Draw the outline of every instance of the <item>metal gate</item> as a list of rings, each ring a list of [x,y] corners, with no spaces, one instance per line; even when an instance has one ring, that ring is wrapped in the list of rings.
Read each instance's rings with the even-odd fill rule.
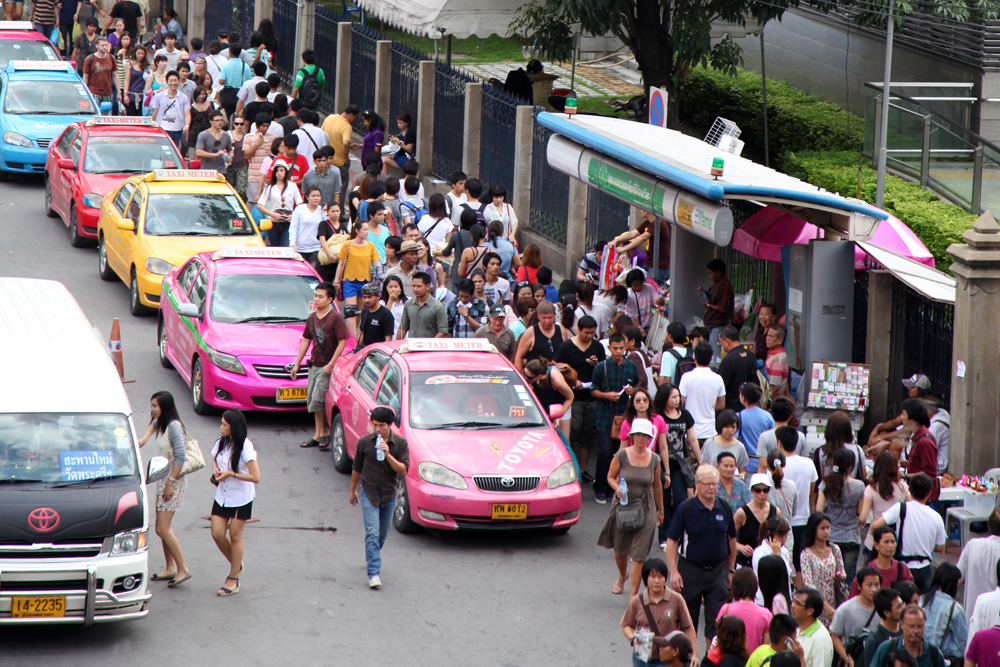
[[[281,78],[283,85],[290,89],[294,80],[294,76],[297,54],[294,53],[295,47],[297,8],[295,0],[273,0],[272,20],[277,44],[274,66]]]
[[[930,380],[932,390],[940,394],[944,408],[949,409],[952,371],[954,305],[929,300],[895,278],[893,284],[888,376],[889,384],[887,415],[899,415],[901,403],[907,398],[906,389],[901,383],[902,379],[917,373],[925,374]]]
[[[546,153],[547,142],[553,132],[541,126],[535,119],[533,127],[532,171],[531,182],[531,199],[529,211],[528,229],[563,245],[566,243],[570,176],[554,169],[548,164]],[[541,111],[541,107],[535,107],[535,116]]]
[[[323,6],[317,5],[315,11],[315,26],[314,49],[317,65],[325,72],[327,85],[321,91],[320,109],[325,113],[330,114],[343,110],[335,110],[336,73],[338,34],[338,25],[342,17],[335,14]]]
[[[519,193],[513,192],[515,143],[516,135],[516,111],[520,100],[499,87],[484,85],[482,97],[480,168],[479,179],[488,187],[494,185],[503,185],[508,192],[508,202],[513,204]]]
[[[410,128],[416,129],[419,101],[419,62],[427,57],[399,42],[393,41],[392,45],[389,118],[384,119],[388,127],[390,133],[397,133],[396,116],[404,111],[409,113],[411,118]]]
[[[375,86],[377,42],[381,37],[378,32],[358,23],[352,23],[351,60],[350,102],[359,106],[362,111],[375,108]],[[359,116],[354,125],[355,130],[364,135],[364,127]]]
[[[216,38],[217,33],[221,30],[228,32],[232,31],[232,16],[235,9],[234,3],[223,0],[206,0],[205,5],[205,40],[206,46],[211,40]]]
[[[447,180],[452,173],[462,169],[464,146],[464,134],[465,92],[466,84],[475,82],[475,78],[461,71],[449,67],[441,62],[437,62],[435,68],[434,136],[431,172]]]

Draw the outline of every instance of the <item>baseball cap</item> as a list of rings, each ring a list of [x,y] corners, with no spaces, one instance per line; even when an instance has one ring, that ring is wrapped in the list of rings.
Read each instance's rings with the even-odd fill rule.
[[[751,490],[755,485],[764,485],[770,488],[774,488],[772,480],[769,475],[762,473],[754,473],[751,477],[748,486]]]
[[[378,285],[374,282],[369,282],[362,286],[361,293],[364,296],[379,296],[380,292]]]
[[[417,242],[410,240],[408,241],[403,241],[400,248],[399,254],[404,254],[411,251],[419,251],[419,246]]]
[[[638,418],[633,421],[630,432],[632,434],[643,434],[652,438],[654,435],[654,429],[653,425],[649,420]]]
[[[506,313],[502,305],[496,304],[489,310],[489,315],[492,317],[505,317]]]
[[[910,388],[916,387],[925,390],[930,388],[930,380],[926,375],[920,374],[915,374],[907,378],[903,379],[902,383],[905,387]]]

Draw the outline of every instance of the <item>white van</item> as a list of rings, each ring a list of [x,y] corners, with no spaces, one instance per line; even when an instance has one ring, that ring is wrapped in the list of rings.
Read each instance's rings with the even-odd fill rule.
[[[0,277],[0,513],[0,624],[91,624],[143,618],[148,612],[148,520],[146,483],[163,478],[169,470],[165,457],[153,457],[144,471],[131,416],[131,408],[109,350],[67,289],[60,282]]]

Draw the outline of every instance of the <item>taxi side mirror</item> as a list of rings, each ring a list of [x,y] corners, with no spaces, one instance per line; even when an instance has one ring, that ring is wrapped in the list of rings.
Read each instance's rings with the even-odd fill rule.
[[[194,159],[189,161],[189,168],[193,170],[197,170],[201,169],[201,159]]]
[[[265,218],[259,222],[259,229],[262,231],[268,231],[272,229],[272,220]]]
[[[130,219],[122,219],[117,222],[117,226],[119,230],[124,231],[132,232],[135,230],[135,226],[134,222]]]
[[[177,311],[178,315],[193,318],[199,318],[199,308],[195,305],[191,303],[181,303],[177,305]]]
[[[160,456],[153,456],[150,460],[147,467],[146,482],[148,484],[158,481],[166,477],[170,471],[171,466],[170,462],[166,457]]]
[[[63,158],[58,160],[57,165],[59,169],[75,171],[76,167],[74,163],[69,159]]]

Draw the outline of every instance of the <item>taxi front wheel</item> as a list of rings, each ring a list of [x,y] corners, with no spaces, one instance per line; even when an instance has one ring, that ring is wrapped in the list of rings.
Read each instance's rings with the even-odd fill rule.
[[[353,468],[353,463],[346,450],[346,441],[342,418],[338,413],[333,420],[332,429],[332,451],[333,465],[338,472],[344,474],[349,474]]]
[[[412,519],[409,504],[405,478],[398,482],[395,506],[393,513],[393,525],[398,532],[405,534],[412,534],[418,532],[421,527]]]
[[[47,217],[52,218],[58,218],[58,213],[52,208],[52,199],[53,199],[51,183],[50,179],[46,178],[45,181],[45,212]]]

